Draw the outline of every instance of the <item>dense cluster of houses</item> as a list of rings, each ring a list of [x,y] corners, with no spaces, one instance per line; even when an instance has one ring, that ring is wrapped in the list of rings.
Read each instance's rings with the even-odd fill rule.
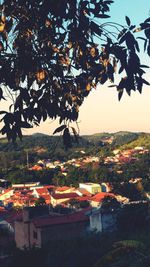
[[[111,163],[118,164],[124,164],[133,162],[137,160],[137,155],[139,155],[144,154],[149,152],[149,150],[144,148],[145,147],[136,147],[132,149],[127,149],[122,151],[118,149],[114,150],[113,153],[114,155],[113,156],[109,156],[105,158],[104,163],[107,164]]]
[[[61,240],[78,237],[87,234],[88,231],[95,231],[99,232],[108,231],[115,229],[116,223],[116,212],[112,209],[104,213],[101,209],[103,201],[108,197],[115,200],[122,205],[128,205],[130,200],[120,195],[116,195],[112,193],[112,189],[109,183],[103,183],[99,184],[93,183],[80,183],[78,187],[66,186],[42,185],[38,182],[32,182],[34,183],[17,184],[13,184],[7,189],[0,190],[0,229],[5,228],[13,235],[17,247],[21,249],[35,247],[41,248],[53,240]],[[99,157],[81,157],[83,158],[73,159],[63,163],[59,161],[51,162],[48,160],[40,160],[37,165],[33,166],[32,169],[39,170],[45,168],[55,168],[59,166],[62,172],[65,172],[66,165],[71,164],[79,168],[88,163],[99,163]],[[144,154],[148,152],[148,150],[141,147],[136,147],[136,148],[123,151],[113,150],[114,156],[105,158],[105,164],[110,163],[115,163],[117,164],[130,162],[136,159],[136,154]],[[141,183],[141,178],[136,179],[131,179],[129,183]],[[147,199],[149,199],[149,195],[147,195]]]
[[[56,169],[54,168],[59,167],[62,172],[65,176],[66,169],[67,171],[67,166],[69,165],[77,167],[82,167],[89,163],[98,163],[99,161],[99,157],[93,156],[83,156],[85,157],[75,158],[71,159],[65,162],[62,162],[58,160],[53,162],[49,159],[47,159],[39,160],[36,165],[32,166],[30,169],[30,170],[34,170],[38,171],[44,169],[42,168]],[[82,151],[81,151],[83,155],[86,152]]]
[[[18,207],[35,206],[37,202],[40,198],[44,199],[45,203],[46,204],[50,205],[55,206],[60,204],[66,206],[70,200],[75,199],[79,201],[92,201],[93,197],[99,196],[99,192],[101,195],[103,190],[107,195],[110,191],[110,185],[106,183],[99,184],[91,183],[80,183],[78,188],[65,186],[61,187],[56,186],[52,185],[42,185],[41,186],[39,182],[35,183],[17,184],[13,184],[10,188],[3,190],[2,191],[0,195],[1,206],[3,205],[7,207],[10,205],[11,206]]]
[[[79,158],[74,158],[69,160],[65,162],[62,162],[58,160],[53,162],[49,159],[45,160],[40,160],[33,166],[29,169],[32,170],[39,171],[45,168],[54,169],[58,167],[59,167],[63,175],[67,176],[67,169],[69,165],[81,168],[83,168],[88,164],[90,163],[95,164],[100,164],[100,158],[96,156],[85,156],[85,155]],[[105,157],[104,160],[104,164],[109,165],[115,164],[120,165],[125,164],[129,164],[138,160],[137,155],[145,154],[149,152],[149,150],[144,148],[145,147],[136,147],[132,149],[127,149],[123,150],[115,149],[113,152],[114,155]],[[83,155],[86,152],[82,151],[81,151]]]
[[[95,214],[92,210],[99,209],[105,197],[110,197],[115,198],[122,203],[127,203],[129,200],[121,196],[118,196],[111,193],[109,184],[81,183],[78,188],[65,186],[61,187],[56,187],[52,185],[41,185],[38,183],[32,183],[28,184],[17,184],[3,191],[0,195],[0,228],[3,227],[7,228],[14,236],[18,248],[22,249],[26,247],[30,248],[34,246],[41,247],[51,240],[71,238],[85,234],[85,229],[93,229]],[[98,220],[102,224],[96,229],[102,231],[103,228],[102,223],[101,216],[99,213]],[[68,211],[62,213],[54,210],[58,207]],[[37,200],[42,198],[46,202],[36,205]],[[86,205],[73,206],[77,203],[86,203]]]

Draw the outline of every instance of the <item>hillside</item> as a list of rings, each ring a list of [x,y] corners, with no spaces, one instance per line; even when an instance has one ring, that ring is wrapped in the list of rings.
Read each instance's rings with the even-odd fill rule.
[[[97,133],[92,135],[88,135],[80,136],[79,138],[79,142],[77,143],[73,143],[73,149],[80,148],[98,147],[101,148],[103,144],[108,144],[111,148],[117,147],[124,146],[128,148],[131,148],[135,146],[144,146],[149,148],[150,146],[150,134],[142,133],[136,133],[124,131],[119,131],[121,132],[111,133]],[[0,151],[6,152],[17,151],[22,151],[27,149],[31,150],[35,150],[35,151],[40,148],[45,149],[45,151],[51,152],[52,151],[57,149],[64,149],[62,138],[59,136],[51,136],[39,133],[38,133],[28,136],[24,136],[24,137],[22,141],[18,140],[15,144],[8,142],[6,138],[1,138],[0,141]]]
[[[127,144],[124,144],[122,147],[121,145],[121,149],[130,149],[135,147],[140,146],[150,149],[150,134],[148,133],[142,133],[140,134],[139,134],[138,138],[132,141]]]
[[[128,143],[132,141],[137,139],[140,135],[140,133],[136,133],[125,131],[118,131],[120,132],[112,133],[98,133],[91,135],[84,136],[84,138],[91,142],[95,143],[93,144],[98,144],[100,142],[105,142],[107,140],[112,139],[112,144],[110,141],[111,146],[116,147],[116,146],[120,146]]]

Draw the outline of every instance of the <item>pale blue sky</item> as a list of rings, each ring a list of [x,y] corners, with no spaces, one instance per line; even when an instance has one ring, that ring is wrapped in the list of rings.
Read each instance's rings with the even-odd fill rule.
[[[122,130],[150,132],[150,86],[146,86],[144,87],[142,95],[138,93],[133,92],[130,98],[126,93],[120,102],[118,102],[117,93],[115,88],[108,88],[106,84],[103,86],[98,86],[97,89],[92,91],[90,95],[85,101],[83,105],[80,109],[79,125],[80,129],[80,134],[89,134],[101,132],[114,132]],[[133,24],[137,24],[141,22],[149,16],[150,16],[150,0],[115,0],[115,3],[112,5],[110,14],[113,16],[111,20],[122,24],[126,24],[125,19],[125,15],[129,16]],[[47,121],[46,123],[42,123],[41,126],[28,131],[24,131],[24,134],[27,134],[35,132],[41,132],[49,134],[52,134],[54,130],[58,125],[58,122],[54,122],[52,123]],[[149,65],[150,65],[150,59],[144,55],[142,55],[143,61]],[[148,71],[146,75],[147,78],[150,82],[150,71]]]

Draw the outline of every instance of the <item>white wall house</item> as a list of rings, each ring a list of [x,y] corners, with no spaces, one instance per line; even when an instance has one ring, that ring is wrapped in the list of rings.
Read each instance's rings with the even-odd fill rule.
[[[101,192],[101,188],[100,184],[92,183],[80,183],[79,186],[79,188],[81,188],[85,189],[92,194],[93,194],[93,195],[98,193]]]

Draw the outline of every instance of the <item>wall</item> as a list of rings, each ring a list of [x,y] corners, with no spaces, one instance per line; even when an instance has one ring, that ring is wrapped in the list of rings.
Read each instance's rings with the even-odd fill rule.
[[[86,235],[89,224],[89,222],[80,222],[78,223],[72,223],[68,224],[56,225],[49,227],[41,229],[41,234],[42,246],[46,245],[49,241],[56,240],[63,240],[76,238],[80,236]]]
[[[95,214],[92,214],[92,216],[90,216],[90,229],[94,231],[94,230],[100,232],[102,232],[102,227],[101,214],[99,213]]]

